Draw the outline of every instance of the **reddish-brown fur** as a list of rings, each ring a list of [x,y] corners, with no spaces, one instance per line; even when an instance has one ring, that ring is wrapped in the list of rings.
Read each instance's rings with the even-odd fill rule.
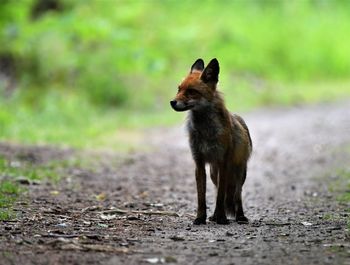
[[[206,222],[206,201],[205,197],[206,189],[206,179],[205,164],[210,164],[210,176],[218,190],[215,210],[213,215],[210,220],[223,224],[228,223],[226,213],[235,215],[237,221],[245,224],[248,220],[244,215],[241,195],[242,191],[242,187],[245,181],[247,168],[247,163],[252,150],[252,145],[248,129],[243,119],[237,115],[233,115],[229,113],[220,94],[216,88],[219,72],[219,65],[217,60],[213,59],[204,70],[204,60],[198,59],[192,66],[190,73],[181,83],[177,94],[171,105],[176,111],[181,111],[190,110],[188,121],[188,128],[192,155],[196,165],[196,177],[198,201],[197,217],[194,221],[194,224],[201,224]]]

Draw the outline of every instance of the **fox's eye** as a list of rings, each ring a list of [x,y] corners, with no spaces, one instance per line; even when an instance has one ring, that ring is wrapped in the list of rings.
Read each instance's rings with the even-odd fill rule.
[[[198,93],[198,91],[194,89],[187,89],[186,93],[189,95],[197,95]]]

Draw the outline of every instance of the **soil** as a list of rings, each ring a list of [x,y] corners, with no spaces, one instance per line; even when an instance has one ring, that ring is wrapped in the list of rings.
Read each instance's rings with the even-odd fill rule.
[[[251,131],[254,149],[249,165],[243,200],[249,224],[240,226],[231,217],[229,225],[219,225],[208,221],[206,225],[196,226],[192,224],[196,209],[196,194],[194,168],[187,142],[187,137],[183,127],[148,130],[142,150],[130,153],[82,151],[52,147],[24,146],[5,143],[0,144],[0,153],[12,160],[23,159],[37,165],[59,160],[81,160],[86,162],[69,164],[61,170],[62,179],[59,183],[46,182],[34,183],[26,186],[28,190],[14,206],[17,216],[14,220],[0,222],[0,264],[155,264],[160,263],[195,264],[350,264],[350,239],[347,223],[350,214],[348,203],[341,203],[335,198],[339,195],[330,188],[339,178],[339,169],[349,168],[350,124],[350,101],[295,108],[261,110],[243,115]],[[208,179],[208,216],[214,211],[215,189]]]

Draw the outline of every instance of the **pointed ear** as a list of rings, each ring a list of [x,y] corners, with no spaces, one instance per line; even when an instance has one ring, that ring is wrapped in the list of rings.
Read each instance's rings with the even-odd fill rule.
[[[198,71],[202,72],[204,68],[204,61],[201,59],[197,59],[193,65],[192,64],[191,71],[190,70],[191,74],[193,71]]]
[[[204,70],[201,76],[201,79],[206,83],[216,83],[218,82],[219,68],[219,63],[216,58],[213,58]]]

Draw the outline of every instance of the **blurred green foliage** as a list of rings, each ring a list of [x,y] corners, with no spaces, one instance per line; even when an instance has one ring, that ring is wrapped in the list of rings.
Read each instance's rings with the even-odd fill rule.
[[[130,125],[129,119],[134,120],[134,115],[152,117],[152,113],[167,110],[169,99],[175,95],[177,84],[188,71],[194,60],[201,57],[207,61],[214,57],[218,58],[222,68],[220,81],[229,103],[240,110],[268,104],[289,104],[323,100],[350,94],[349,82],[350,70],[350,0],[311,0],[289,1],[268,0],[230,1],[166,1],[78,0],[23,0],[19,1],[3,0],[0,6],[0,59],[6,60],[16,85],[10,85],[0,79],[0,88],[7,97],[0,100],[0,104],[6,104],[9,110],[0,112],[0,126],[3,130],[0,136],[5,138],[31,131],[17,125],[26,122],[37,128],[41,126],[43,134],[35,131],[32,139],[50,140],[50,137],[67,140],[56,131],[48,136],[44,127],[50,128],[50,123],[56,123],[63,136],[69,127],[85,137],[92,136],[85,130],[99,134],[106,128],[98,129],[92,123],[99,122],[110,128],[111,116],[117,116],[122,125]],[[39,10],[38,5],[44,2],[56,3],[55,8]],[[166,114],[161,120],[174,121],[173,114]],[[331,82],[337,82],[336,86],[330,91]],[[117,107],[118,115],[110,113]],[[143,124],[140,117],[135,124]],[[16,126],[8,126],[12,121]],[[324,90],[317,89],[320,84]],[[148,124],[154,124],[155,118]]]

